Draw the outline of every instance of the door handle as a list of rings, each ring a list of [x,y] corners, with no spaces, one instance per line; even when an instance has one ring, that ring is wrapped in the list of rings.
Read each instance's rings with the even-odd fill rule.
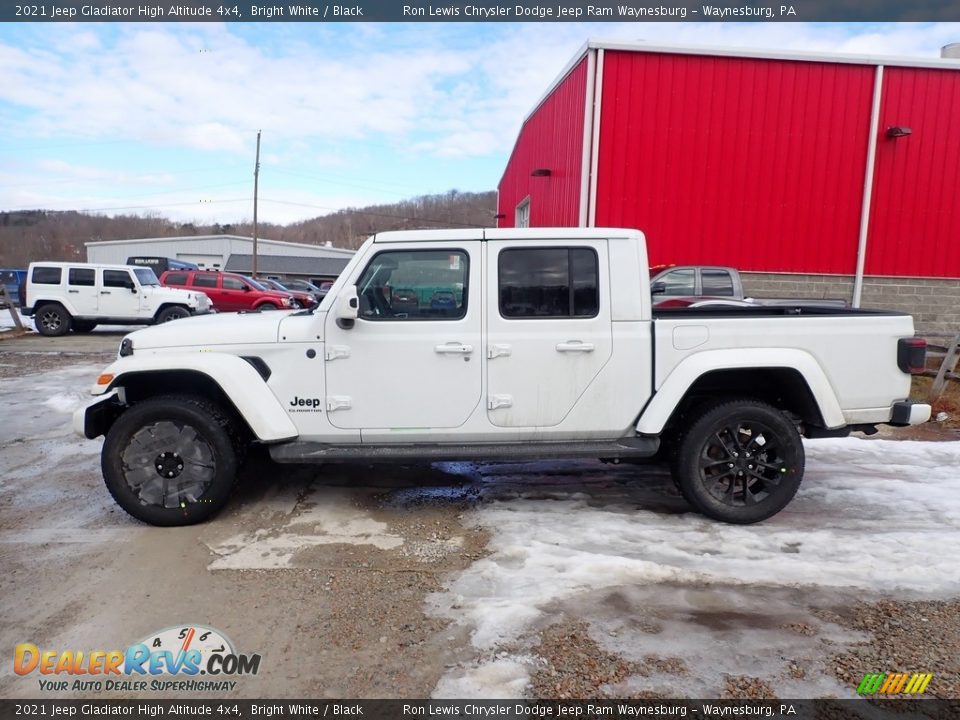
[[[101,291],[100,294],[111,294],[111,291]]]
[[[594,344],[590,343],[585,343],[578,341],[569,341],[556,344],[556,350],[559,352],[593,352],[595,348]]]
[[[469,354],[473,352],[473,345],[466,345],[458,343],[449,343],[447,344],[435,346],[435,352],[442,354]]]
[[[79,293],[79,290],[75,289],[68,289],[68,293]]]

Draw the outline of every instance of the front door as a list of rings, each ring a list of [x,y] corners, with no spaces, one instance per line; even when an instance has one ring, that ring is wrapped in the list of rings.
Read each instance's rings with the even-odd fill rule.
[[[487,303],[488,417],[492,424],[501,427],[552,427],[561,423],[612,355],[612,343],[607,248],[605,243],[543,240],[487,241],[488,291],[491,300]]]
[[[130,272],[126,270],[119,270],[103,269],[99,297],[99,315],[111,318],[136,318],[139,310],[139,296],[136,285]]]
[[[350,329],[339,328],[333,311],[328,314],[325,335],[326,404],[330,423],[339,428],[361,429],[363,442],[409,441],[413,432],[423,441],[464,424],[481,401],[482,370],[480,272],[479,241],[470,241],[430,246],[387,243],[377,247],[365,267],[357,269],[350,281],[356,285],[360,304],[358,318]]]

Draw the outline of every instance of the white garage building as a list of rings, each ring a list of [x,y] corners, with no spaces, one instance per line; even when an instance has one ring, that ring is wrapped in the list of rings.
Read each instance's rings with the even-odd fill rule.
[[[193,263],[205,269],[228,270],[250,273],[252,264],[253,240],[249,236],[213,235],[147,238],[125,240],[86,242],[87,261],[93,263],[125,263],[129,257],[165,257]],[[355,251],[326,246],[262,239],[258,239],[257,256],[258,274],[266,276],[335,279],[353,255]]]

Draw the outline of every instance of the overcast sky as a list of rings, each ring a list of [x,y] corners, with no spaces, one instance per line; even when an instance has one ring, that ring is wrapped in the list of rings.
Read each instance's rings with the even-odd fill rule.
[[[941,45],[960,40],[960,24],[840,24],[700,23],[342,24],[6,24],[0,28],[0,210],[37,208],[161,214],[181,221],[230,222],[252,218],[252,189],[256,131],[262,129],[260,218],[274,223],[305,219],[334,210],[449,190],[476,191],[495,189],[524,116],[587,38],[626,39],[668,43],[937,57]]]

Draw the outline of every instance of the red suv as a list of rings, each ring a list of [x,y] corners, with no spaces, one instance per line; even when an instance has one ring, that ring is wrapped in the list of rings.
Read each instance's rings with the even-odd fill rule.
[[[161,284],[168,287],[186,288],[205,293],[209,298],[214,308],[220,312],[231,312],[245,310],[269,310],[288,309],[293,307],[293,302],[289,294],[259,288],[242,276],[230,272],[169,270],[163,273],[160,278]]]

